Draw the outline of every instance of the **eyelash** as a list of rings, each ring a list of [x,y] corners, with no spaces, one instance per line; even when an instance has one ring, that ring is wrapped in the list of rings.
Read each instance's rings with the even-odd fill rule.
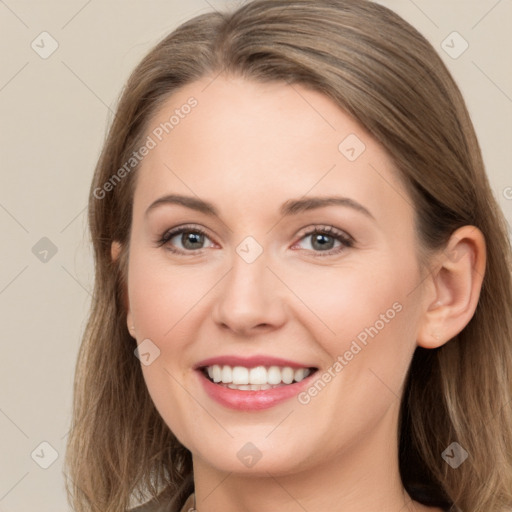
[[[332,226],[314,226],[314,228],[303,233],[299,241],[309,236],[317,234],[324,234],[342,243],[342,245],[336,249],[332,249],[328,251],[314,251],[314,257],[323,257],[336,255],[345,250],[354,246],[354,242],[353,238],[336,229]],[[156,243],[158,248],[166,244],[177,235],[188,232],[203,235],[209,239],[207,232],[198,226],[187,225],[164,232],[159,238]],[[184,251],[174,248],[169,243],[168,250],[176,254],[182,255],[191,254],[193,255],[202,249]]]

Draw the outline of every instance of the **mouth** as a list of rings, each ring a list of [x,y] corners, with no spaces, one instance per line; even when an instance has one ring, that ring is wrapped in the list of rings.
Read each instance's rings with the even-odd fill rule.
[[[297,396],[311,383],[319,369],[306,363],[263,354],[258,354],[247,356],[225,354],[205,359],[197,363],[194,369],[199,379],[199,383],[208,397],[222,406],[240,411],[258,411],[270,408]]]
[[[301,382],[316,372],[319,368],[311,367],[293,368],[289,366],[263,366],[263,365],[252,367],[223,365],[215,364],[213,365],[199,367],[198,369],[210,382],[222,387],[234,390],[247,391],[263,391],[292,385]]]

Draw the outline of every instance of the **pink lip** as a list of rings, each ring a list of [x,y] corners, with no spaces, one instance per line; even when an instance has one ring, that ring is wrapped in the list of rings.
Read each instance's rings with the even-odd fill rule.
[[[269,408],[297,395],[304,389],[309,386],[312,378],[318,372],[314,372],[300,382],[259,391],[231,389],[210,381],[202,368],[216,364],[221,365],[253,367],[258,366],[289,366],[293,368],[312,368],[310,366],[278,358],[262,356],[255,356],[248,358],[241,358],[237,356],[223,356],[202,360],[196,367],[196,372],[208,396],[222,405],[229,408],[241,411],[256,411]]]
[[[207,394],[213,399],[222,405],[232,409],[243,411],[255,411],[269,408],[282,402],[298,394],[310,384],[310,379],[316,372],[300,382],[269,389],[267,390],[254,391],[248,390],[246,391],[227,388],[212,382],[200,371],[197,372]]]
[[[260,355],[261,356],[253,356],[245,358],[239,356],[228,355],[222,356],[214,357],[203,360],[196,364],[194,368],[197,369],[208,366],[218,365],[239,366],[243,366],[248,368],[252,368],[258,366],[279,366],[283,367],[288,366],[294,368],[310,368],[314,365],[300,363],[280,358]]]

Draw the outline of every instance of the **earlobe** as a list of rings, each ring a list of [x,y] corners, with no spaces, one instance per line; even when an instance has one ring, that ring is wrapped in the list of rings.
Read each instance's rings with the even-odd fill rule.
[[[127,311],[126,317],[127,327],[129,332],[131,336],[135,338],[135,330],[133,324],[132,314],[130,310],[129,302],[126,287],[123,291],[123,303],[126,313]],[[121,252],[122,248],[122,244],[115,240],[111,244],[111,257],[113,262],[118,262]]]
[[[118,258],[120,254],[121,250],[121,246],[120,242],[114,240],[111,245],[111,255],[112,261],[116,261]]]
[[[417,344],[424,348],[437,348],[447,342],[462,331],[472,318],[476,309],[484,277],[486,260],[486,252],[485,239],[481,231],[474,226],[463,226],[453,233],[444,251],[440,253],[434,270],[428,280],[432,291],[425,295],[424,309],[417,336]]]
[[[128,307],[126,319],[126,324],[129,332],[132,337],[135,338],[135,328],[133,322],[133,316],[129,308]]]

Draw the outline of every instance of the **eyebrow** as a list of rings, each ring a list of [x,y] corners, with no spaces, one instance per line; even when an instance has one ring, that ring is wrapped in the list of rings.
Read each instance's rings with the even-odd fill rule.
[[[324,197],[321,196],[317,197],[310,197],[302,199],[291,199],[286,201],[280,208],[280,214],[285,217],[295,215],[303,212],[333,205],[351,208],[374,220],[375,218],[368,209],[356,201],[350,198],[339,196],[332,196]],[[147,209],[145,213],[146,216],[153,210],[159,206],[177,204],[200,212],[209,216],[219,216],[218,210],[212,203],[195,197],[176,194],[169,194],[154,201]]]

